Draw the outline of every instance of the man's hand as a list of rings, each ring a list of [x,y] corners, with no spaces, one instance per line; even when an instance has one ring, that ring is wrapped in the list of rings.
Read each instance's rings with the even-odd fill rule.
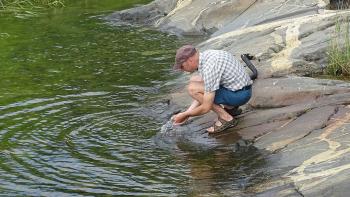
[[[183,123],[190,117],[184,112],[180,113],[179,113],[173,116],[172,118],[173,124],[178,125]]]

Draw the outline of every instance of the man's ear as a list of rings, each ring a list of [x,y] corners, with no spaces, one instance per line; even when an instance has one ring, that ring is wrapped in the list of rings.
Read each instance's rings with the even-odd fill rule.
[[[193,62],[194,58],[194,55],[188,58],[190,62]]]

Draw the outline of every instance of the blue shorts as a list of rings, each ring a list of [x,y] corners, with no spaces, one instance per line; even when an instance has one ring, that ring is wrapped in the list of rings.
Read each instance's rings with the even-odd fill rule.
[[[250,85],[236,91],[232,91],[228,89],[221,86],[220,87],[219,89],[215,91],[215,96],[214,103],[216,104],[220,104],[232,106],[238,106],[236,107],[243,105],[247,103],[251,97],[252,90],[251,85]]]

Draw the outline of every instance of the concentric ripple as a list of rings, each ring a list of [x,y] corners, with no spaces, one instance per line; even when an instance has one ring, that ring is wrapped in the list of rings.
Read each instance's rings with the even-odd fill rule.
[[[50,98],[29,100],[2,106],[0,117],[1,122],[6,122],[6,127],[1,130],[1,160],[0,171],[1,191],[9,194],[14,191],[32,195],[50,193],[50,195],[57,194],[71,193],[82,194],[87,193],[94,194],[137,195],[151,193],[155,195],[169,192],[169,190],[176,190],[180,180],[186,180],[186,176],[179,176],[179,174],[186,174],[185,169],[179,164],[169,164],[168,161],[171,157],[154,148],[150,139],[142,134],[147,130],[155,131],[159,128],[149,118],[139,116],[137,112],[139,103],[133,103],[128,100],[123,100],[113,93],[105,92],[88,92],[77,95],[67,95]],[[174,177],[165,182],[162,177]],[[102,103],[111,103],[106,105]]]

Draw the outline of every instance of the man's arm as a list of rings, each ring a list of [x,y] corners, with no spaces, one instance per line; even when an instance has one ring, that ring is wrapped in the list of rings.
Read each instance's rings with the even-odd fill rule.
[[[207,113],[211,110],[214,100],[215,96],[215,92],[211,92],[209,93],[205,92],[203,96],[203,102],[197,107],[190,111],[186,112],[185,112],[187,116],[197,116],[202,115]]]
[[[181,122],[185,120],[189,117],[202,115],[207,113],[211,110],[214,100],[215,96],[215,92],[211,92],[209,93],[204,93],[203,97],[203,101],[202,104],[195,108],[189,111],[186,111],[178,114],[174,116],[173,121],[176,123]]]

